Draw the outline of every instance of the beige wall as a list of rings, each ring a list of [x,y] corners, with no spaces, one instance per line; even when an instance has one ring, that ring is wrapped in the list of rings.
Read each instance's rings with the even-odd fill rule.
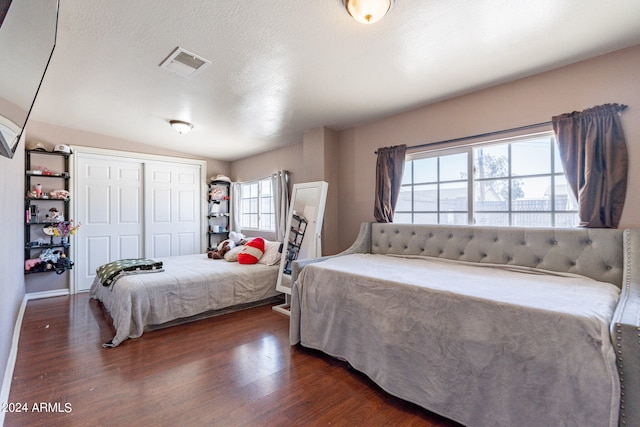
[[[325,181],[329,183],[323,226],[323,237],[322,242],[323,254],[334,254],[338,252],[338,198],[339,194],[338,165],[335,160],[338,156],[338,139],[336,131],[323,127],[318,127],[305,132],[300,143],[278,149],[233,162],[231,166],[232,172],[231,178],[235,181],[248,181],[266,177],[278,170],[284,169],[290,171],[290,191],[293,184],[316,181]]]
[[[10,102],[4,98],[0,97],[0,115],[8,119],[14,123],[19,127],[22,128],[26,117],[27,112],[22,109],[16,105]]]
[[[375,150],[379,147],[401,144],[414,145],[473,135],[548,121],[552,116],[607,103],[622,103],[630,107],[621,115],[630,157],[630,168],[627,198],[620,227],[640,227],[640,85],[638,81],[640,66],[640,45],[548,72],[427,106],[340,132],[338,157],[340,182],[338,227],[340,236],[338,246],[344,249],[353,241],[362,221],[373,221],[373,206],[375,186]]]
[[[243,182],[255,180],[267,177],[279,170],[288,170],[290,174],[290,184],[304,182],[303,148],[301,143],[262,153],[258,155],[235,161],[231,163],[231,179],[236,182]]]
[[[322,255],[339,253],[337,245],[338,237],[338,201],[339,185],[337,174],[337,165],[335,161],[338,155],[337,133],[325,127],[319,127],[308,131],[303,134],[304,182],[323,181],[328,182],[328,188],[322,230]]]
[[[338,200],[340,188],[338,173],[339,172],[337,160],[339,157],[338,136],[337,132],[326,129],[325,134],[325,160],[323,178],[329,185],[327,196],[325,211],[325,220],[323,224],[323,237],[322,248],[325,255],[338,253],[342,249],[338,246],[339,236],[339,226],[338,228],[339,209]]]

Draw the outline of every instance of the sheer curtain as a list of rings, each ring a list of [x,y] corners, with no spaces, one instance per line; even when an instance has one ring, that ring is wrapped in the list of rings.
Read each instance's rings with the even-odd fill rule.
[[[580,226],[592,228],[617,228],[619,223],[625,200],[627,185],[628,157],[625,138],[619,115],[627,106],[616,104],[606,104],[578,112],[569,113],[553,117],[552,121],[567,181],[578,201],[580,221]]]
[[[274,203],[274,233],[277,240],[282,242],[285,235],[289,197],[288,184],[289,172],[285,170],[281,170],[271,175],[271,179]],[[231,184],[231,199],[232,203],[231,210],[230,226],[232,231],[241,232],[242,202],[242,182],[235,182]],[[262,178],[261,181],[269,178]]]
[[[380,148],[377,151],[376,178],[376,189],[374,211],[374,216],[377,222],[386,223],[393,222],[393,217],[400,190],[404,168],[405,161],[406,145]]]
[[[231,197],[230,227],[230,231],[241,232],[241,182],[233,182],[230,187]]]
[[[285,170],[281,170],[271,175],[272,185],[274,196],[275,232],[276,240],[282,242],[284,239],[286,229],[287,213],[289,205],[288,178],[289,173]]]

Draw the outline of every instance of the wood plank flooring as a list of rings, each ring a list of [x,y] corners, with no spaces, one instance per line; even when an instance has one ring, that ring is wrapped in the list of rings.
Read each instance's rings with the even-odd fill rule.
[[[259,307],[146,333],[139,339],[125,341],[118,348],[104,349],[100,346],[114,335],[113,328],[101,305],[84,294],[30,301],[25,312],[9,401],[13,404],[26,404],[28,412],[6,414],[5,426],[189,426],[432,426],[449,427],[457,424],[387,394],[367,378],[344,363],[320,353],[297,346],[291,347],[288,342],[288,318],[272,311],[270,306]]]

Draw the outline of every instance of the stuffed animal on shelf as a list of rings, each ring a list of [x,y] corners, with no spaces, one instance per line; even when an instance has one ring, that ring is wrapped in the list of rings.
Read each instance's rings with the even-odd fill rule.
[[[35,267],[39,264],[43,262],[40,258],[31,258],[33,259],[29,259],[25,260],[25,271],[29,271]]]
[[[60,274],[72,268],[75,263],[69,259],[63,251],[50,248],[43,251],[38,258],[34,258],[25,260],[25,271],[37,272],[54,271],[58,274]]]
[[[215,201],[226,200],[226,196],[224,192],[221,188],[215,187],[209,192],[209,196],[210,200]]]
[[[54,190],[50,191],[49,196],[52,199],[61,199],[68,200],[70,196],[70,195],[69,191],[62,189],[58,189],[60,190]]]
[[[72,268],[74,264],[64,253],[61,253],[60,257],[55,265],[56,273],[58,274],[62,274],[63,272]]]
[[[44,262],[47,262],[52,264],[56,264],[60,258],[62,251],[49,248],[41,252],[39,259]]]
[[[217,246],[216,250],[211,251],[207,252],[208,258],[215,259],[223,259],[225,254],[231,249],[236,246],[232,240],[228,239],[223,241]]]
[[[64,216],[59,212],[57,208],[53,207],[49,210],[49,214],[46,215],[46,221],[51,222],[60,222],[64,221]]]

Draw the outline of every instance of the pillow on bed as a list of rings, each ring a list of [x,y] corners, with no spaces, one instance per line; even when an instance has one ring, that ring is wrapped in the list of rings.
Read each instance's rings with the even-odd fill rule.
[[[280,242],[275,241],[269,241],[265,240],[265,248],[263,256],[259,260],[258,262],[265,265],[270,266],[280,263],[281,253],[279,252],[280,246]]]
[[[256,264],[264,254],[265,247],[265,243],[264,239],[260,237],[256,237],[244,245],[242,249],[238,255],[238,262],[241,264]]]
[[[236,246],[230,250],[225,253],[224,258],[226,261],[231,262],[237,262],[238,260],[238,254],[240,253],[244,246]]]

